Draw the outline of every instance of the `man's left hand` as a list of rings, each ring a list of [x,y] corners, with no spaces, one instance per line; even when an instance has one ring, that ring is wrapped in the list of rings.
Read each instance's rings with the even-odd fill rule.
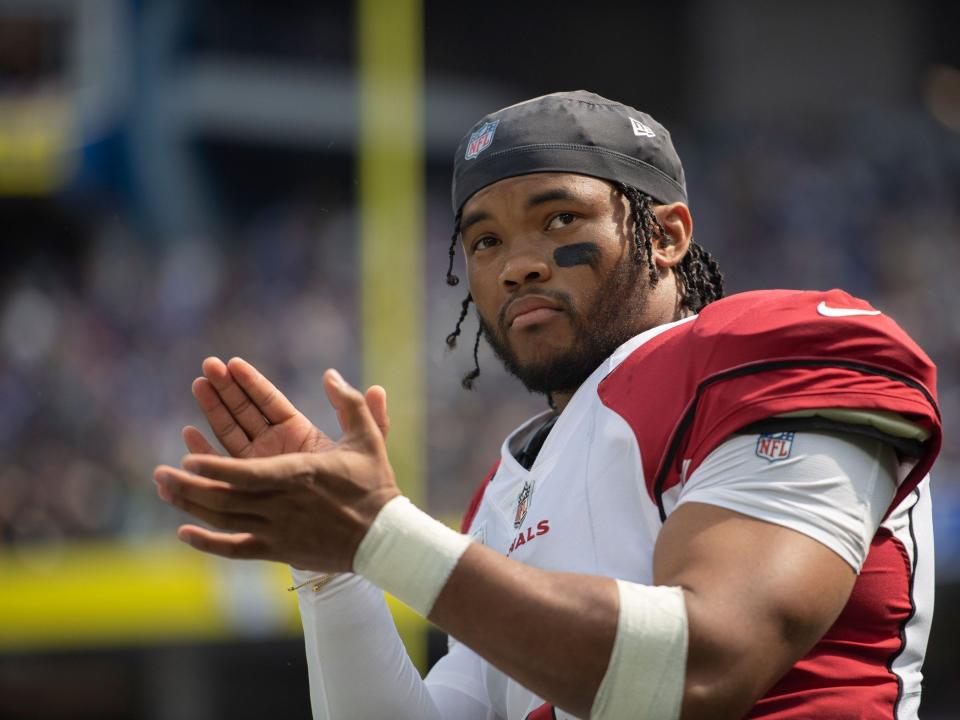
[[[388,459],[383,435],[362,393],[346,383],[336,370],[328,370],[323,379],[325,391],[338,416],[343,434],[340,440],[317,453],[296,453],[248,460],[220,457],[207,454],[188,454],[182,462],[183,469],[160,465],[153,474],[161,498],[222,532],[212,531],[190,524],[179,527],[178,538],[199,550],[224,557],[281,561],[302,569],[323,572],[351,571],[355,551],[382,507],[400,492]]]

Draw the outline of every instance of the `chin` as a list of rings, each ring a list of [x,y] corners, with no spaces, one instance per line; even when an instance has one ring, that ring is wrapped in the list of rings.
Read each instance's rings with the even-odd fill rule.
[[[529,391],[543,394],[573,390],[602,362],[609,353],[593,346],[589,334],[580,336],[569,329],[551,328],[549,332],[541,326],[506,332],[506,337],[492,333],[486,325],[481,322],[481,328],[487,341],[508,372],[518,378]]]
[[[513,344],[510,349],[517,365],[524,371],[538,372],[559,362],[563,362],[564,357],[570,353],[570,344],[563,345],[553,342],[553,338],[538,333],[535,337],[530,337],[522,343]]]

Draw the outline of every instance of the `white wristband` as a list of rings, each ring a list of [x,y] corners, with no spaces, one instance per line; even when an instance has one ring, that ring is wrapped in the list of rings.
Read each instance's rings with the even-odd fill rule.
[[[398,496],[387,503],[381,510],[360,544],[354,558],[354,571],[393,595],[425,617],[429,614],[439,594],[460,558],[470,544],[470,538],[452,530],[412,505],[407,497]]]
[[[688,640],[688,626],[684,593],[679,587],[647,586],[617,580],[620,604],[617,631],[608,667],[594,701],[590,715],[593,720],[611,720],[640,717],[650,720],[675,720],[679,717],[683,698]]]

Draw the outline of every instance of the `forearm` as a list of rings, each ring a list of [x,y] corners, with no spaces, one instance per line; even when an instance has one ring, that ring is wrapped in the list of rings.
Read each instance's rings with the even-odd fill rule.
[[[315,593],[309,583],[297,592],[304,631],[313,717],[318,720],[352,717],[363,718],[408,718],[412,720],[439,720],[440,714],[418,672],[409,659],[398,635],[381,590],[358,576],[344,576]],[[301,573],[296,573],[295,579],[302,582]]]
[[[609,663],[619,620],[619,588],[613,579],[545,571],[513,561],[447,528],[412,505],[406,497],[396,497],[384,506],[360,543],[352,564],[353,570],[388,591],[430,619],[529,690],[568,711],[588,715]]]
[[[588,717],[595,696],[608,666],[616,633],[618,614],[618,594],[615,581],[609,578],[543,571],[508,559],[481,545],[473,545],[463,555],[437,599],[430,616],[433,622],[536,694],[580,717]]]

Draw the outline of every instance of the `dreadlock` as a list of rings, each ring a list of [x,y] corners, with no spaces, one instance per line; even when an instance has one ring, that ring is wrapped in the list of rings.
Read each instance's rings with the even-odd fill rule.
[[[710,303],[724,296],[723,277],[716,259],[699,244],[691,240],[687,253],[675,269],[680,285],[682,306],[694,313],[698,312]],[[651,285],[655,285],[659,279],[659,274],[653,258],[653,242],[659,238],[669,242],[673,239],[653,210],[653,199],[635,187],[614,181],[614,185],[629,202],[634,233],[634,260],[645,265]],[[448,253],[449,261],[446,277],[447,284],[454,287],[460,283],[453,271],[456,245],[461,231],[461,212],[455,216],[454,228]],[[462,377],[461,382],[464,388],[471,389],[480,372],[478,354],[482,330],[478,328],[475,338],[473,352],[474,368]],[[461,312],[453,332],[446,337],[447,348],[455,349],[472,297],[469,293],[461,304]],[[549,400],[553,407],[552,396]]]
[[[459,277],[453,273],[453,265],[455,257],[456,244],[459,238],[461,231],[461,226],[462,212],[458,211],[455,217],[453,233],[452,233],[448,252],[449,260],[446,276],[446,281],[449,286],[455,286],[459,284]],[[458,321],[458,332],[460,323]],[[461,315],[461,322],[463,318]]]
[[[682,295],[681,305],[695,314],[712,302],[724,296],[723,277],[718,264],[711,254],[691,239],[687,253],[675,269],[680,282]],[[653,211],[653,198],[634,187],[615,182],[615,186],[629,201],[634,229],[635,261],[646,264],[651,284],[658,283],[659,274],[653,260],[652,243],[658,237],[670,242],[671,236]]]
[[[446,338],[446,343],[449,349],[455,348],[457,344],[457,339],[461,332],[461,327],[468,313],[469,306],[472,301],[472,296],[469,292],[461,304],[461,311],[454,330]],[[474,380],[479,376],[480,372],[478,356],[480,340],[482,334],[482,330],[479,326],[475,338],[473,352],[474,364],[474,369],[469,372],[462,378],[461,383],[465,389],[472,389]],[[448,283],[452,285],[457,283],[449,283],[450,272],[448,274]],[[456,276],[452,276],[457,280]]]
[[[446,276],[446,281],[449,286],[455,286],[459,284],[459,278],[453,271],[453,266],[455,255],[456,245],[460,235],[462,213],[458,212],[455,218],[454,227],[448,252],[449,260]],[[473,354],[474,364],[474,369],[464,375],[461,382],[464,388],[469,390],[473,388],[473,384],[480,373],[478,354],[482,332],[482,328],[478,327],[474,342]],[[461,311],[454,330],[446,338],[446,344],[451,350],[457,346],[457,339],[461,333],[461,327],[468,313],[469,306],[472,301],[472,296],[469,292],[461,304]]]

